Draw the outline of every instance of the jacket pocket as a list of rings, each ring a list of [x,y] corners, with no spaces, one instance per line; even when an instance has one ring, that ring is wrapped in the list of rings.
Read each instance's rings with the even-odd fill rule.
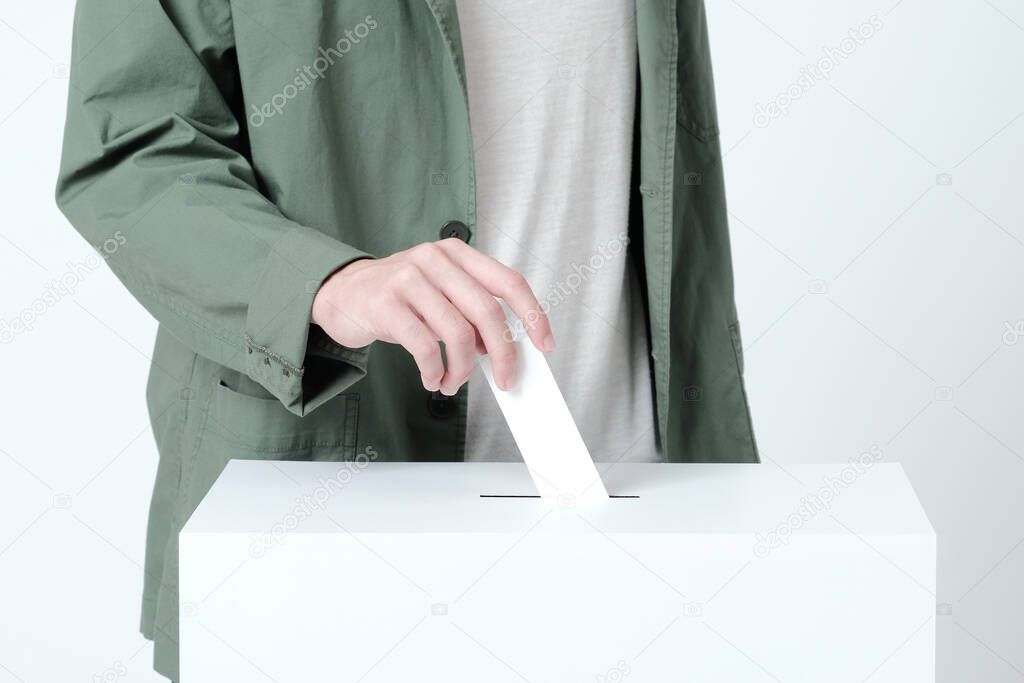
[[[691,92],[685,92],[680,95],[677,111],[677,125],[700,142],[707,143],[715,141],[719,138],[719,130],[714,102],[714,94],[709,95],[710,101],[702,100],[698,94]]]
[[[301,417],[290,412],[274,397],[230,387],[223,379],[216,378],[208,399],[203,422],[197,437],[189,469],[185,502],[187,515],[198,504],[231,459],[264,460],[315,460],[338,461],[353,460],[356,456],[359,404],[359,394],[343,394],[332,399],[312,414]]]

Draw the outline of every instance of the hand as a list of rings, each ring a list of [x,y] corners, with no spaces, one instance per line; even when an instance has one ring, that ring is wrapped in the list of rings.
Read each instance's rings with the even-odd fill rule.
[[[495,383],[504,391],[514,387],[516,380],[516,346],[501,305],[493,297],[501,297],[519,317],[535,347],[544,352],[552,351],[555,345],[549,321],[524,276],[457,239],[449,238],[419,245],[385,258],[356,260],[338,271],[323,283],[313,301],[311,320],[342,346],[357,348],[375,341],[400,344],[415,358],[425,389],[453,396],[472,374],[477,353],[490,355]],[[447,370],[442,362],[438,341],[444,341]]]

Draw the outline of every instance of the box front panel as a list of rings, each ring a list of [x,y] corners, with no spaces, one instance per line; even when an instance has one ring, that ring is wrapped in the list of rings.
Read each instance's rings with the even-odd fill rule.
[[[547,533],[542,527],[526,534],[396,534],[294,533],[269,546],[243,535],[196,535],[182,539],[182,670],[184,683],[246,679],[262,673],[281,683],[323,679],[393,681],[413,676],[452,681],[644,681],[797,680],[925,682],[934,676],[934,538],[909,536],[861,538],[851,534],[798,534],[784,546],[761,554],[752,536],[730,535]]]

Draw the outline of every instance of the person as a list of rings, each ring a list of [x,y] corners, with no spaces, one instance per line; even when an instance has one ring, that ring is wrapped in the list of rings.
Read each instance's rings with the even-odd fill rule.
[[[230,458],[314,460],[512,460],[519,456],[492,394],[475,370],[479,354],[489,354],[500,391],[516,387],[516,348],[497,297],[508,304],[549,362],[592,454],[600,461],[758,462],[744,386],[742,350],[735,305],[715,100],[704,5],[700,0],[569,0],[286,3],[89,0],[76,6],[67,118],[56,200],[71,224],[103,254],[112,271],[159,322],[146,395],[159,458],[148,524],[141,632],[155,641],[155,669],[173,680],[178,676],[177,533]]]

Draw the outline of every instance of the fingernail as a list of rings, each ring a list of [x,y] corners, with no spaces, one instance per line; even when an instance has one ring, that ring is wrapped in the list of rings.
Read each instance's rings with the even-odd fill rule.
[[[542,351],[547,352],[552,352],[555,348],[555,341],[553,336],[550,332],[542,341]]]

